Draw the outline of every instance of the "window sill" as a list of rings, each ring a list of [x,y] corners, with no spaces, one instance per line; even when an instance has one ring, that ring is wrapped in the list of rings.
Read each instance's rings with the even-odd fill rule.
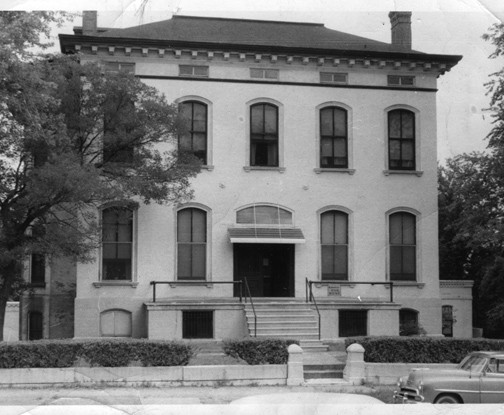
[[[46,283],[44,282],[32,282],[34,283],[29,283],[29,288],[44,288],[46,287]]]
[[[315,168],[314,171],[316,174],[325,173],[346,173],[353,176],[356,170],[355,169],[343,168]]]
[[[201,170],[213,171],[214,170],[214,166],[212,165],[203,165],[199,168],[201,168]]]
[[[181,281],[177,281],[171,282],[168,284],[171,288],[181,287],[183,286],[200,287],[213,288],[212,284],[206,281],[199,281],[183,280],[179,280]]]
[[[254,171],[277,171],[280,173],[284,173],[286,169],[284,168],[286,167],[277,167],[259,166],[245,166],[244,165],[243,170],[247,172]]]
[[[104,286],[114,286],[118,287],[125,286],[130,286],[131,288],[135,288],[138,286],[138,282],[128,281],[124,280],[126,281],[100,281],[94,282],[92,283],[95,288],[100,288]]]
[[[420,177],[422,176],[424,172],[423,171],[411,170],[384,170],[383,173],[386,176],[399,174],[399,175],[403,174],[404,175],[417,175],[415,176]]]

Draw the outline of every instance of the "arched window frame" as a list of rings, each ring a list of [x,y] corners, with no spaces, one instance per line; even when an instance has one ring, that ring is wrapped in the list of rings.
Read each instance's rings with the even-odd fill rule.
[[[258,202],[238,207],[235,211],[235,222],[237,227],[249,227],[252,225],[257,225],[263,227],[293,227],[295,222],[294,211],[285,206],[277,204],[264,202]],[[288,212],[291,216],[291,224],[274,224],[242,223],[238,223],[237,218],[238,212],[239,212],[245,209],[251,208],[264,207],[269,207],[276,208]]]
[[[320,104],[316,107],[315,118],[315,132],[316,142],[315,146],[316,152],[316,159],[315,164],[317,167],[313,170],[317,173],[330,172],[339,172],[351,174],[355,174],[353,155],[353,111],[351,107],[341,102],[335,101],[331,101]],[[342,110],[346,112],[346,139],[347,161],[347,167],[322,167],[321,162],[321,111],[328,108],[334,108]]]
[[[344,281],[349,281],[353,280],[354,258],[353,260],[354,242],[353,231],[354,229],[353,214],[352,210],[340,205],[331,205],[320,209],[317,212],[318,242],[317,244],[318,248],[317,262],[318,260],[318,278],[320,281],[324,281],[322,277],[322,215],[329,212],[339,212],[347,215],[347,277]]]
[[[114,202],[106,204],[100,207],[99,211],[101,234],[103,239],[103,215],[105,211],[111,208],[124,209],[131,211],[132,217],[131,266],[131,279],[106,279],[104,275],[104,269],[103,265],[104,261],[103,244],[101,246],[99,252],[99,283],[93,285],[98,286],[105,284],[118,285],[134,283],[136,286],[137,278],[137,240],[138,204],[130,201],[123,202]]]
[[[100,336],[104,338],[103,327],[103,322],[102,317],[107,314],[113,313],[114,315],[114,325],[115,323],[115,314],[117,313],[121,313],[125,316],[129,317],[129,324],[130,324],[129,328],[130,334],[126,336],[122,335],[118,335],[114,333],[114,335],[108,335],[105,337],[121,337],[123,338],[128,337],[132,337],[133,327],[132,316],[132,312],[125,309],[115,308],[113,309],[109,309],[105,310],[100,313],[100,318],[99,322],[100,326]]]
[[[419,225],[421,220],[421,215],[417,210],[405,207],[399,207],[390,210],[386,214],[386,245],[387,249],[386,262],[386,269],[387,281],[393,281],[397,284],[410,284],[414,283],[416,284],[421,283],[421,259],[420,250],[421,242]],[[390,269],[391,265],[390,260],[391,255],[390,232],[390,220],[391,216],[398,213],[404,213],[409,214],[415,217],[415,279],[401,280],[395,280],[391,279],[391,274]]]
[[[404,104],[398,104],[385,108],[384,113],[385,161],[385,174],[414,174],[420,176],[424,173],[421,169],[421,112],[416,108],[412,106]],[[389,117],[390,113],[398,110],[406,111],[413,113],[414,119],[414,166],[411,168],[391,168],[390,163],[390,147],[389,124]]]
[[[212,265],[211,261],[212,221],[212,212],[210,208],[200,203],[188,203],[177,207],[174,213],[175,215],[174,227],[175,243],[174,274],[177,281],[211,281],[211,270]],[[199,210],[205,213],[206,225],[205,232],[206,230],[205,255],[205,269],[204,278],[179,278],[178,274],[179,272],[179,262],[178,258],[179,252],[178,227],[179,213],[187,209],[194,209]]]
[[[194,95],[188,95],[178,98],[175,102],[178,104],[180,104],[192,102],[201,104],[206,106],[207,125],[206,126],[206,164],[202,165],[202,169],[211,170],[214,168],[213,163],[213,103],[209,100],[203,97]]]
[[[246,103],[247,138],[246,153],[246,164],[243,169],[248,172],[252,170],[276,170],[280,172],[285,171],[284,158],[284,107],[282,103],[276,100],[270,98],[262,97],[250,101]],[[275,106],[277,110],[277,138],[278,136],[277,146],[278,158],[276,166],[263,166],[251,165],[251,152],[252,142],[251,138],[252,124],[251,115],[252,107],[262,104]]]

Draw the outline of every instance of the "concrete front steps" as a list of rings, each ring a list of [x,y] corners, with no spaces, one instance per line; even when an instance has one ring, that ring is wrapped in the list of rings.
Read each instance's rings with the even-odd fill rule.
[[[254,312],[250,303],[245,304],[245,309],[248,329],[251,337],[272,337],[277,338],[299,340],[301,346],[305,352],[322,352],[327,351],[327,347],[319,340],[318,319],[316,312],[306,303],[299,301],[254,299],[254,307],[257,318],[257,329],[255,326]]]

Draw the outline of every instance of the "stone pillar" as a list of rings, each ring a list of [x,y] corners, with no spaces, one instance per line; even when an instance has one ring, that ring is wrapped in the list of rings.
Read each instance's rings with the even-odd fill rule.
[[[303,351],[301,347],[295,344],[291,344],[288,348],[289,358],[288,356],[287,373],[287,386],[298,386],[304,384],[303,355]]]
[[[6,306],[5,319],[3,330],[3,337],[4,341],[8,342],[19,341],[20,323],[20,307],[19,302],[12,302],[8,301]]]
[[[360,344],[355,343],[350,345],[347,349],[347,359],[345,368],[343,374],[343,378],[354,385],[361,385],[365,378],[364,354],[365,350]]]

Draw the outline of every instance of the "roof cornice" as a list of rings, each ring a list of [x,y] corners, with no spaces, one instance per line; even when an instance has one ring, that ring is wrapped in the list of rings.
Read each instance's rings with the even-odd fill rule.
[[[164,40],[129,38],[97,36],[71,35],[59,34],[61,53],[68,53],[75,52],[75,45],[94,45],[119,47],[123,46],[143,48],[178,49],[197,49],[222,51],[270,53],[293,55],[319,55],[339,57],[347,57],[417,61],[421,62],[432,61],[454,66],[463,58],[459,55],[446,55],[396,51],[370,51],[344,49],[307,48],[278,46],[222,43],[208,42],[193,42],[174,40]]]

